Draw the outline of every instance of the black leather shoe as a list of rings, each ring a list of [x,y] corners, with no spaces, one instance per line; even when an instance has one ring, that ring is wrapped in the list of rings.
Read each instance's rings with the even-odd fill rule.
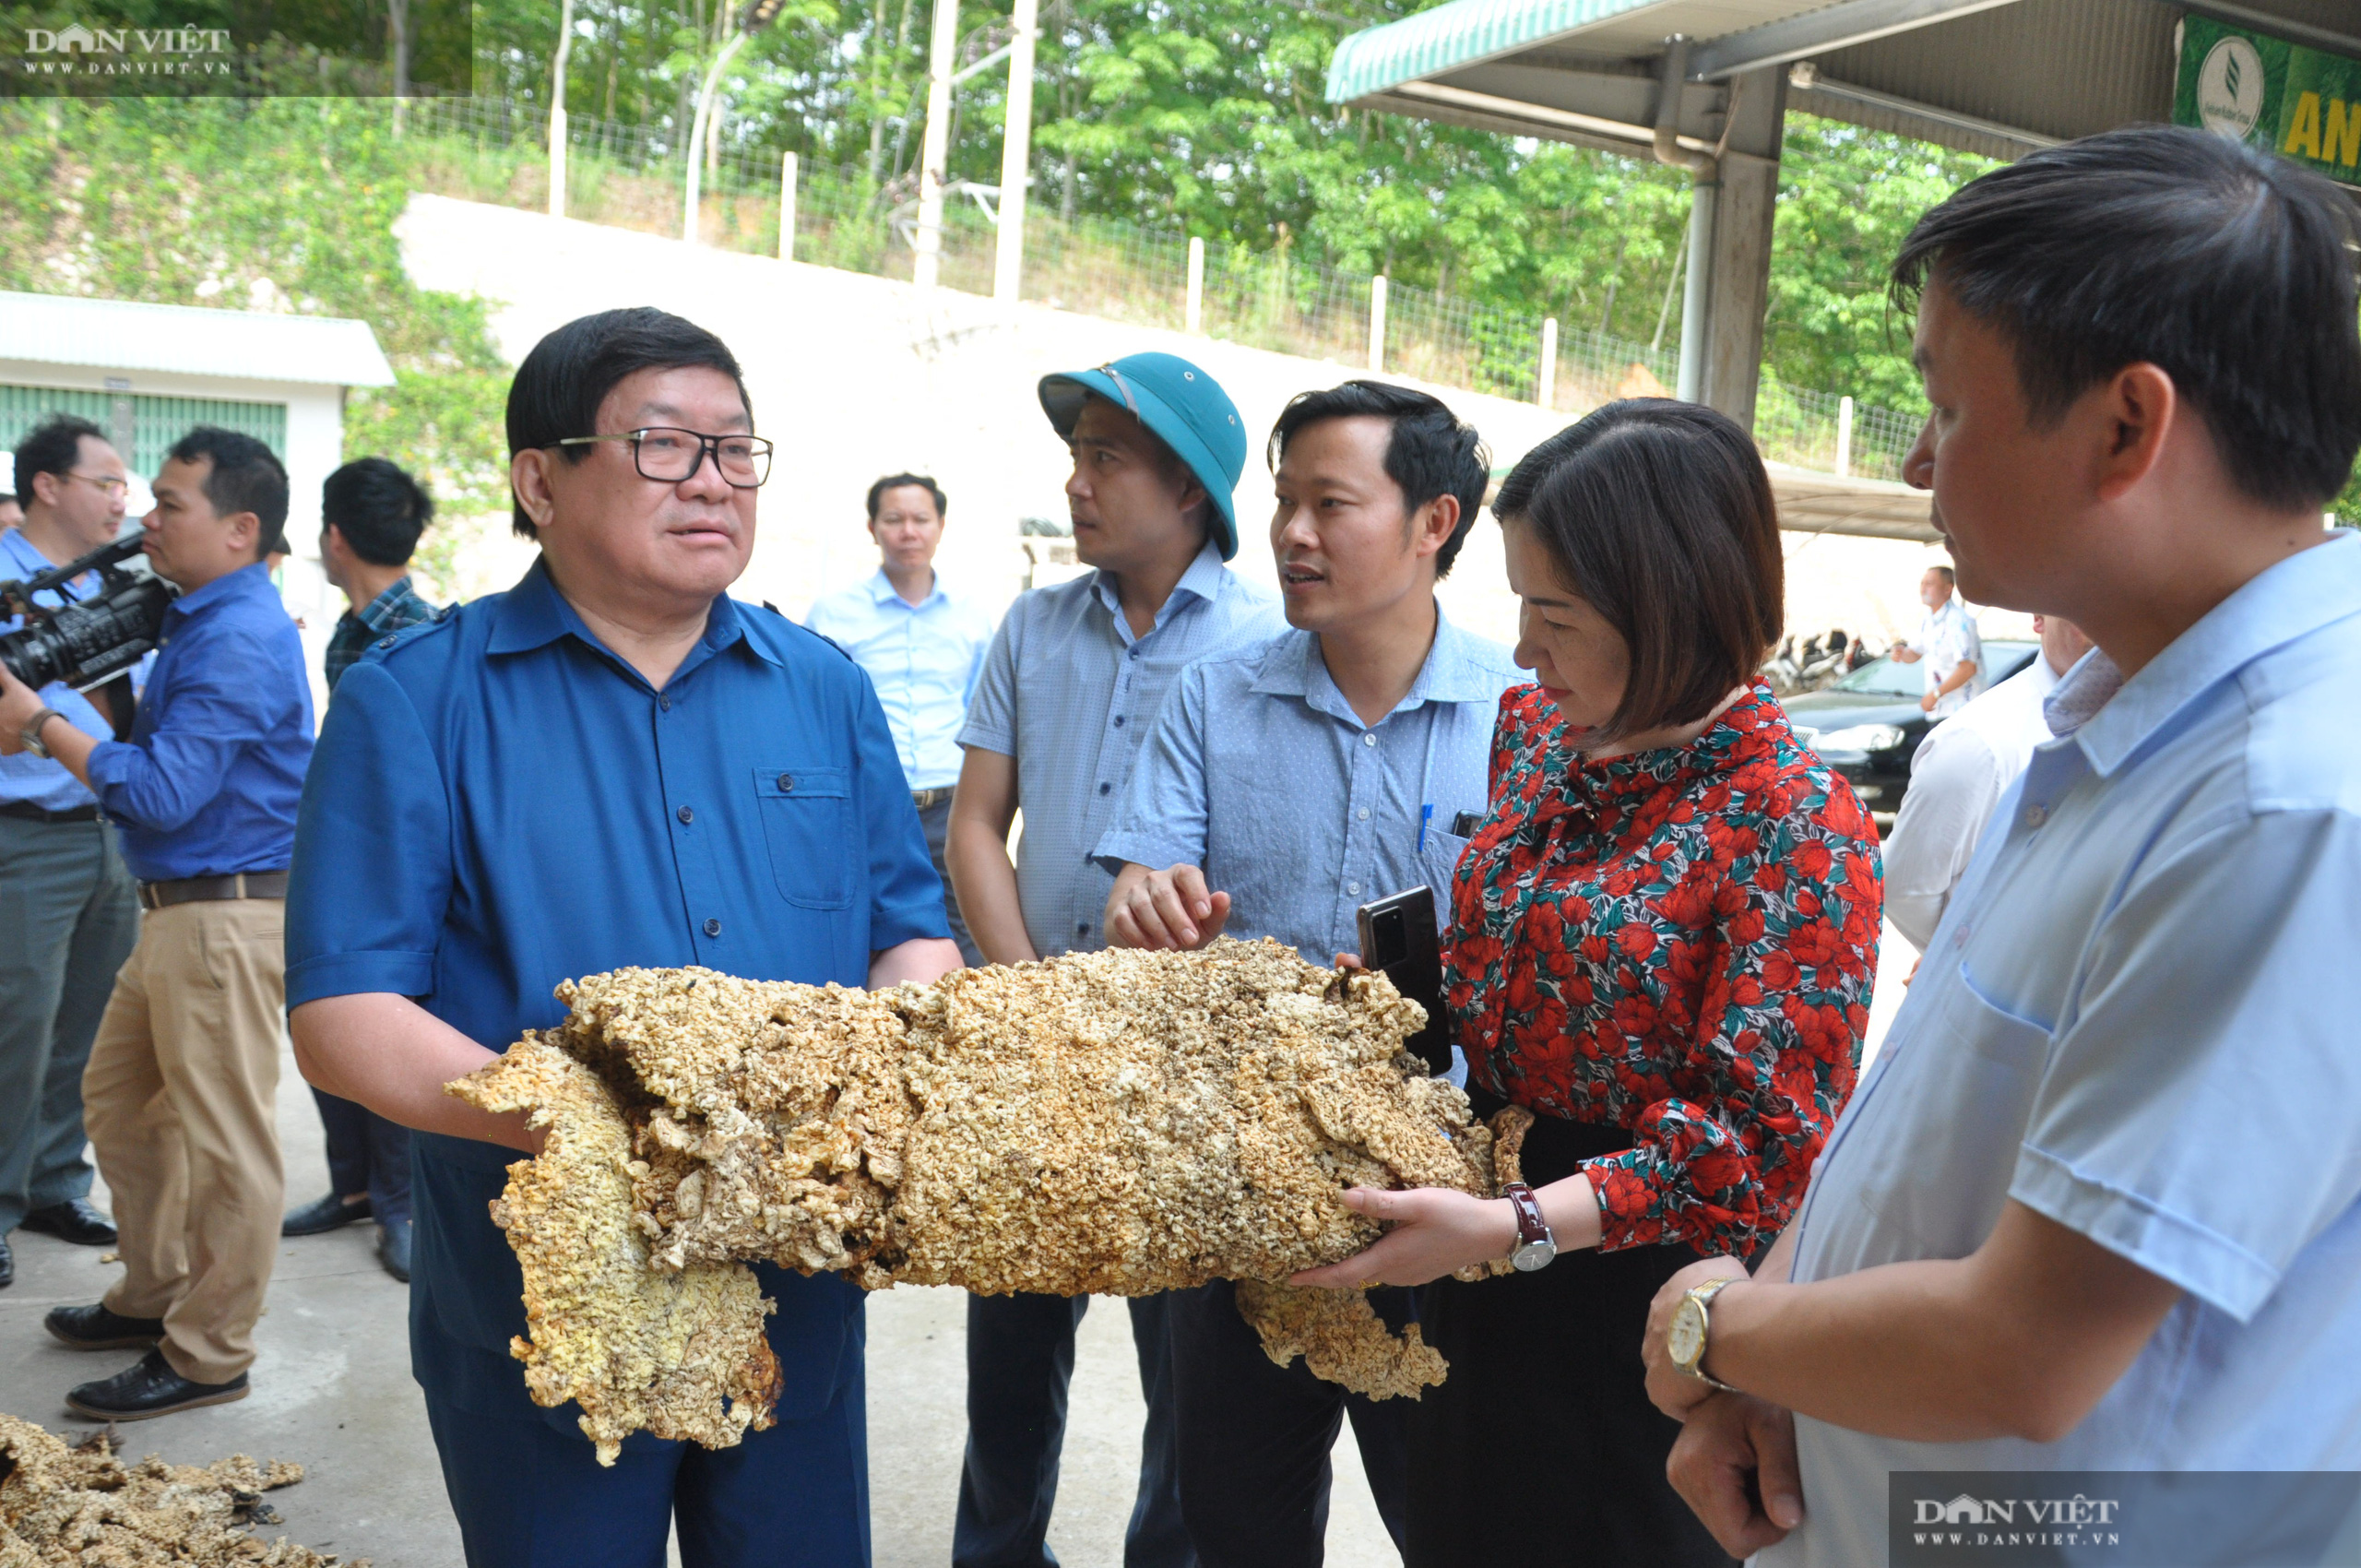
[[[84,1198],[75,1198],[30,1211],[20,1222],[21,1229],[50,1234],[71,1243],[89,1246],[111,1245],[118,1241],[118,1231],[108,1217]]]
[[[67,1394],[65,1404],[77,1413],[98,1420],[132,1421],[150,1419],[187,1409],[241,1400],[250,1392],[245,1373],[221,1384],[200,1384],[181,1376],[167,1363],[159,1349],[150,1349],[139,1361],[113,1377],[78,1385]]]
[[[12,1251],[9,1247],[5,1236],[0,1236],[0,1288],[5,1288],[13,1283],[15,1269]]]
[[[411,1222],[403,1218],[381,1226],[377,1252],[382,1265],[397,1280],[407,1284],[410,1279]]]
[[[282,1220],[282,1237],[300,1237],[325,1233],[350,1224],[372,1218],[372,1205],[365,1196],[356,1203],[346,1204],[338,1194],[332,1192],[317,1201],[288,1213]]]
[[[63,1306],[52,1309],[42,1321],[53,1336],[74,1349],[152,1348],[160,1339],[164,1329],[160,1319],[137,1319],[116,1314],[101,1303],[85,1306]]]

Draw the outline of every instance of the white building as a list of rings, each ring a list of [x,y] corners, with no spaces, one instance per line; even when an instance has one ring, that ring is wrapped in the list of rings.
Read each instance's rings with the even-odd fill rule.
[[[313,669],[343,600],[326,586],[316,559],[321,485],[342,460],[342,415],[348,387],[392,386],[395,376],[368,324],[363,321],[0,291],[0,469],[13,470],[6,457],[25,433],[53,411],[78,415],[109,432],[133,475],[130,516],[138,517],[152,504],[146,489],[172,445],[196,424],[213,424],[254,435],[270,446],[287,467],[291,491],[287,533],[291,552],[279,581],[289,611],[303,621]],[[0,490],[14,490],[12,473],[0,470]]]

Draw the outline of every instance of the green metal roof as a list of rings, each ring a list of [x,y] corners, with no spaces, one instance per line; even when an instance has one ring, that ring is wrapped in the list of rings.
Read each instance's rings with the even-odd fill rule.
[[[1452,0],[1448,3],[1397,21],[1356,32],[1340,41],[1333,56],[1324,90],[1329,102],[1347,102],[1396,86],[1522,49],[1548,38],[1658,4],[1660,0]]]

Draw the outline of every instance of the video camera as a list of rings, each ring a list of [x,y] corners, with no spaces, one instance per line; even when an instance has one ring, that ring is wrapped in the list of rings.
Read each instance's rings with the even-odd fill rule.
[[[0,618],[23,617],[21,629],[0,636],[0,662],[33,690],[58,681],[84,692],[126,673],[157,645],[164,616],[178,589],[150,573],[128,571],[120,564],[139,552],[142,538],[135,534],[27,579],[0,581]],[[60,589],[94,569],[101,575],[97,592],[56,608],[34,602],[35,593]]]

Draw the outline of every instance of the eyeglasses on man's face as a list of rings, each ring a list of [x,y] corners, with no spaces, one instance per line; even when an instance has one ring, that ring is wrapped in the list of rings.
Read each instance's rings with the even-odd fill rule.
[[[94,475],[84,473],[78,470],[66,470],[67,477],[81,480],[96,488],[111,499],[127,494],[128,481],[122,477]]]
[[[626,433],[569,438],[550,444],[556,447],[626,441],[631,445],[636,471],[644,478],[663,482],[682,482],[693,477],[710,453],[718,474],[735,489],[759,488],[768,477],[774,447],[769,440],[747,434],[707,434],[673,427],[649,427]]]

